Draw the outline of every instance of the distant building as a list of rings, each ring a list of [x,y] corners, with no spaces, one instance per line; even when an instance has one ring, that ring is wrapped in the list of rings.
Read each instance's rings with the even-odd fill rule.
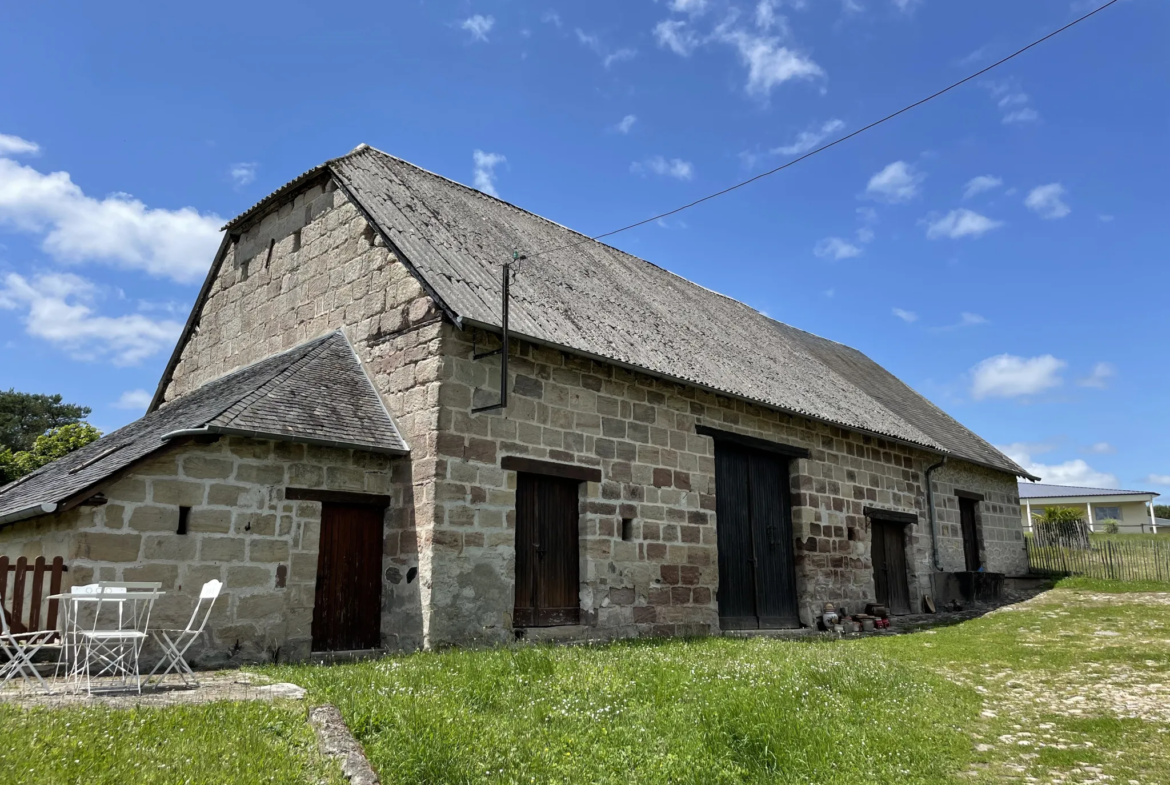
[[[1159,494],[1147,491],[1092,488],[1033,483],[1021,481],[1018,486],[1024,531],[1032,531],[1032,514],[1042,513],[1046,507],[1085,507],[1086,517],[1092,530],[1100,531],[1104,521],[1117,520],[1120,531],[1127,533],[1156,532],[1162,527],[1170,526],[1170,521],[1156,518],[1153,509],[1153,501]]]

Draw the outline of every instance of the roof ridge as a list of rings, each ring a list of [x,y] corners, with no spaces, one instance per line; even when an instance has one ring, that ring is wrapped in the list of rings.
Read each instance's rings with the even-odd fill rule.
[[[301,344],[288,350],[290,352],[309,347],[304,356],[292,363],[270,379],[212,417],[208,418],[208,424],[227,425],[280,387],[294,375],[320,356],[330,344],[329,339],[339,334],[348,342],[339,329]],[[319,342],[317,346],[310,346],[315,341]],[[269,359],[281,355],[270,355]]]

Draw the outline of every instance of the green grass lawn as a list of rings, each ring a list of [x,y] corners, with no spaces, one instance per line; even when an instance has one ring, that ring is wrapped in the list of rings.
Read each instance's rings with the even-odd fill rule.
[[[475,785],[482,783],[770,783],[1109,782],[1170,783],[1170,587],[1069,579],[1043,596],[972,621],[909,635],[840,641],[710,639],[626,642],[601,646],[535,646],[397,656],[354,665],[261,668],[265,675],[306,686],[310,702],[336,703],[386,784]],[[303,705],[284,703],[123,712],[84,710],[37,712],[0,711],[0,727],[13,742],[0,753],[0,782],[329,782],[330,775],[313,750]]]
[[[303,706],[289,702],[273,705],[261,701],[147,709],[113,710],[101,708],[38,709],[24,710],[0,704],[0,783],[115,785],[161,784],[220,785],[227,783],[343,783],[340,772],[320,758]]]

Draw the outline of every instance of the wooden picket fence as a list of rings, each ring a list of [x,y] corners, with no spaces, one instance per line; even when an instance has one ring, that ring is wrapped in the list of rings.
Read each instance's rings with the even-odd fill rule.
[[[1148,540],[1121,541],[1111,540],[1091,540],[1085,545],[1045,543],[1039,544],[1029,537],[1026,538],[1029,563],[1032,573],[1055,576],[1074,575],[1101,579],[1125,581],[1151,581],[1170,582],[1170,541]]]
[[[11,630],[15,633],[31,632],[56,629],[59,601],[53,600],[44,603],[45,598],[61,593],[63,573],[69,570],[59,555],[49,562],[40,556],[30,563],[26,557],[20,557],[12,564],[8,556],[0,556],[0,613],[6,614]],[[47,613],[42,617],[42,606],[47,606]],[[10,589],[8,577],[10,573],[13,577]]]

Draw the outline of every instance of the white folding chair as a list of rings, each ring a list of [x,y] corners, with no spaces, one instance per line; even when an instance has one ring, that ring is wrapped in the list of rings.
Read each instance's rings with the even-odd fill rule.
[[[191,645],[203,633],[211,612],[222,588],[222,581],[212,580],[204,584],[195,607],[186,628],[182,630],[154,630],[154,636],[164,654],[146,679],[147,685],[156,675],[160,684],[172,671],[179,676],[185,685],[198,687],[199,684],[184,656]],[[162,672],[158,674],[159,668],[163,668]]]
[[[51,692],[50,687],[40,674],[32,659],[45,647],[53,645],[57,634],[56,630],[19,633],[13,633],[9,625],[7,613],[0,605],[0,650],[6,658],[6,662],[0,663],[0,688],[6,686],[9,681],[19,675],[25,683],[31,683],[31,675],[47,693]]]
[[[81,667],[86,677],[87,691],[93,693],[93,679],[107,676],[118,678],[123,688],[133,679],[140,693],[142,683],[138,669],[138,660],[141,647],[147,636],[150,613],[158,593],[152,589],[143,591],[129,591],[125,585],[98,583],[92,628],[80,630],[79,639],[85,650],[84,662]],[[102,627],[102,606],[110,604],[116,605],[116,621],[113,626]]]

